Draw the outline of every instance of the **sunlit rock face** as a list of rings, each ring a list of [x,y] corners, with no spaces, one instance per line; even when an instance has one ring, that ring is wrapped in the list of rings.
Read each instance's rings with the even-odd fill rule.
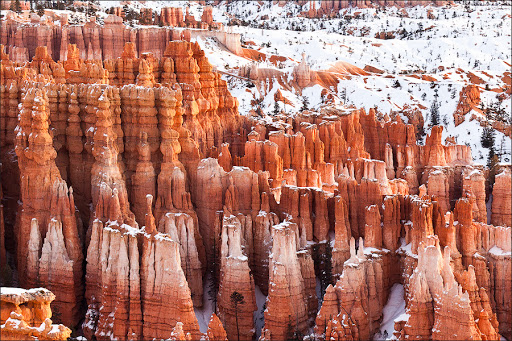
[[[27,290],[18,288],[2,287],[2,291],[0,295],[1,308],[0,312],[1,324],[0,334],[3,340],[26,340],[32,338],[43,340],[67,340],[71,333],[70,329],[60,324],[52,324],[52,311],[50,307],[51,302],[55,299],[55,295],[47,289],[41,288]]]

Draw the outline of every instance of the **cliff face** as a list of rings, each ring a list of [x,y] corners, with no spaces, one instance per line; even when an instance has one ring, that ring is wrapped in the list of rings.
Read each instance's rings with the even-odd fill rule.
[[[21,287],[49,287],[56,296],[53,306],[56,320],[75,328],[81,319],[84,337],[100,339],[248,339],[257,333],[263,341],[300,337],[312,329],[318,338],[341,339],[371,339],[380,331],[386,303],[393,284],[404,285],[407,318],[396,322],[395,332],[401,339],[446,339],[456,335],[466,339],[512,338],[510,291],[510,169],[501,166],[492,190],[492,204],[486,202],[484,168],[472,164],[470,147],[441,143],[442,127],[433,127],[423,146],[416,143],[414,125],[378,118],[375,111],[324,109],[317,113],[306,112],[269,123],[238,115],[238,103],[196,42],[174,41],[160,47],[159,31],[139,29],[144,38],[124,39],[102,32],[119,24],[107,21],[105,26],[88,25],[69,28],[91,41],[58,47],[66,59],[56,62],[55,45],[35,48],[33,61],[21,63],[2,53],[0,120],[3,205],[1,230],[0,259],[13,259]],[[308,80],[308,68],[303,64],[295,71],[300,82]],[[21,316],[13,316],[1,329],[7,333]],[[5,39],[24,37],[11,26]],[[38,37],[54,41],[59,28]],[[43,322],[47,339],[48,323],[39,318],[28,332]],[[32,37],[19,45],[31,51]],[[211,306],[208,301],[216,301],[211,317],[206,315]],[[62,328],[56,338],[67,336]]]
[[[26,25],[27,23],[11,15],[8,20],[2,20],[1,27],[0,43],[8,47],[6,52],[13,61],[20,62],[28,61],[36,55],[35,51],[38,46],[47,46],[49,57],[57,61],[63,61],[67,59],[69,53],[67,49],[68,44],[76,44],[79,50],[79,58],[99,61],[115,59],[122,56],[123,46],[128,42],[133,42],[136,48],[135,53],[137,57],[143,52],[150,52],[158,59],[162,58],[168,42],[172,40],[185,40],[190,41],[191,30],[174,29],[177,27],[198,28],[194,35],[219,37],[226,47],[236,54],[241,54],[242,50],[240,40],[240,35],[225,32],[221,24],[211,22],[204,25],[197,23],[187,23],[178,17],[173,21],[173,11],[182,10],[175,8],[164,8],[162,11],[163,27],[141,28],[132,28],[123,24],[123,18],[115,15],[108,15],[104,20],[104,25],[100,25],[93,19],[84,25],[69,25],[63,21],[61,25],[41,21],[38,25]],[[210,26],[222,31],[216,31],[208,30]],[[209,20],[207,10],[205,20]]]

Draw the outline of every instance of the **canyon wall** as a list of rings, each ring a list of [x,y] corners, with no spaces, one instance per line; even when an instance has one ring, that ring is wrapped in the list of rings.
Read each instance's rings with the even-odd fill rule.
[[[316,112],[305,111],[293,117],[274,115],[268,122],[238,115],[238,104],[197,43],[155,36],[163,45],[132,39],[131,34],[151,35],[150,30],[128,31],[129,39],[116,38],[107,50],[102,42],[112,22],[88,32],[89,43],[50,45],[22,37],[31,30],[6,21],[10,33],[5,37],[14,50],[27,49],[32,61],[12,60],[0,45],[1,145],[3,211],[1,257],[13,257],[20,286],[27,288],[43,286],[53,290],[55,320],[81,329],[87,339],[239,339],[261,335],[261,341],[305,336],[312,330],[318,339],[372,339],[379,331],[392,285],[403,284],[407,318],[395,321],[397,339],[448,339],[453,335],[476,339],[512,338],[510,283],[511,273],[510,168],[502,165],[491,190],[486,196],[486,168],[473,164],[469,146],[442,142],[442,127],[434,126],[423,145],[417,144],[415,127],[396,118],[379,118],[374,110],[326,107]],[[213,305],[207,328],[199,323],[197,312]],[[307,81],[308,68],[303,64],[296,69],[302,81]],[[11,330],[2,310],[2,333]],[[75,30],[83,32],[95,25],[88,24]],[[20,38],[17,45],[10,43],[13,36]],[[492,194],[493,202],[487,206],[486,198]]]
[[[124,44],[132,41],[135,45],[135,56],[139,57],[144,53],[151,53],[158,59],[162,58],[169,41],[174,40],[185,40],[190,41],[191,37],[214,37],[233,53],[241,55],[242,51],[239,34],[226,32],[221,26],[218,31],[206,28],[196,29],[189,29],[185,26],[181,27],[168,26],[147,28],[143,27],[134,28],[123,24],[123,18],[115,15],[108,15],[104,20],[104,25],[99,25],[94,18],[84,25],[70,25],[63,21],[60,25],[56,25],[52,22],[34,22],[22,18],[10,11],[6,11],[6,19],[1,22],[0,44],[5,45],[11,60],[19,62],[30,61],[35,55],[35,49],[39,46],[46,46],[50,57],[56,61],[66,61],[68,52],[67,48],[68,44],[77,44],[81,59],[100,60],[114,59],[122,56]]]

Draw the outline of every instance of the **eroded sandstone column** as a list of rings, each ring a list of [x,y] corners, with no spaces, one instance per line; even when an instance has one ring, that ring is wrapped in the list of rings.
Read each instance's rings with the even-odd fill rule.
[[[307,302],[305,296],[305,289],[297,253],[298,232],[296,223],[284,222],[273,227],[273,245],[269,263],[269,294],[267,298],[267,308],[265,311],[265,324],[263,333],[269,333],[272,339],[281,340],[291,336],[296,329],[303,333],[307,327]]]

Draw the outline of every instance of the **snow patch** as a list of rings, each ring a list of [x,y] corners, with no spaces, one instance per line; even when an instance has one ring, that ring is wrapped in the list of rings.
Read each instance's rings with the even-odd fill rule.
[[[403,285],[399,284],[394,284],[392,288],[387,302],[383,309],[383,320],[381,324],[380,332],[376,333],[373,340],[392,340],[396,339],[393,335],[395,321],[403,321],[408,319],[409,315],[405,312],[406,307],[404,297],[404,289]]]

